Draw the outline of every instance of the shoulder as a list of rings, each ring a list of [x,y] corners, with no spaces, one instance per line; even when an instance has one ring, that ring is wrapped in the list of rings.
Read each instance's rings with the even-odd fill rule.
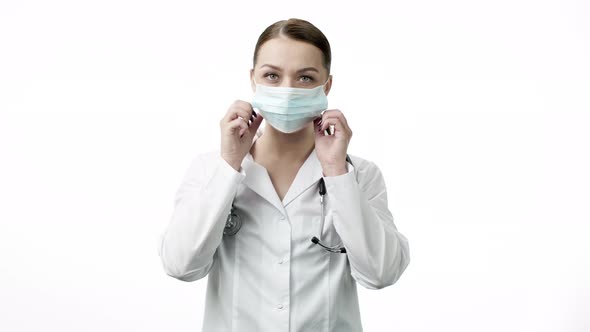
[[[348,155],[352,163],[357,180],[360,184],[364,186],[378,182],[384,182],[382,173],[379,167],[371,160],[355,155],[349,153]]]
[[[219,150],[208,150],[206,151],[198,152],[191,157],[190,163],[186,172],[186,176],[206,175],[212,172],[213,169],[215,169],[221,160],[221,158]]]
[[[377,165],[372,161],[368,159],[352,154],[349,153],[348,155],[356,172],[363,173],[370,172],[379,171],[379,169]]]

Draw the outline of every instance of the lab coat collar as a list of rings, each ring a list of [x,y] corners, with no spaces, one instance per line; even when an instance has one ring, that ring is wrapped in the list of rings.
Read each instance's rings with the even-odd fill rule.
[[[281,202],[267,171],[263,166],[254,161],[252,155],[248,152],[247,156],[243,159],[242,167],[245,172],[246,176],[243,183],[278,209],[283,215],[287,216],[286,207],[296,198],[312,185],[316,184],[323,176],[322,168],[314,148],[298,171],[288,191]],[[265,130],[261,126],[253,140],[253,144],[262,135]]]

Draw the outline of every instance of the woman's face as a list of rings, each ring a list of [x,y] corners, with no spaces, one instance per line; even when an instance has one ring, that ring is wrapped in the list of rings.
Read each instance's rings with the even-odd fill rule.
[[[322,63],[322,59],[323,55],[320,49],[313,45],[308,43],[280,36],[269,40],[260,47],[256,65],[250,72],[252,88],[255,92],[255,83],[269,86],[284,87],[307,88],[313,88],[321,85],[328,81],[324,89],[326,96],[330,89],[332,81],[331,77]]]

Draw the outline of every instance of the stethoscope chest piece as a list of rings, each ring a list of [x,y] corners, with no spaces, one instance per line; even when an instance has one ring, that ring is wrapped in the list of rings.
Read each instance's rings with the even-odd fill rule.
[[[236,234],[238,232],[242,225],[242,221],[240,216],[234,212],[235,209],[233,205],[232,206],[231,210],[228,215],[226,223],[223,234],[225,235],[232,236]]]

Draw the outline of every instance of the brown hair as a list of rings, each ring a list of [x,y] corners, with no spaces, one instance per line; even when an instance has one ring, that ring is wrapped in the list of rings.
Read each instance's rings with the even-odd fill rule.
[[[266,28],[259,37],[255,47],[253,61],[253,65],[255,67],[259,50],[262,45],[269,40],[280,36],[284,36],[296,40],[306,42],[315,46],[321,50],[323,54],[323,65],[330,74],[331,56],[331,50],[330,45],[326,37],[319,29],[309,22],[301,19],[291,18],[289,19],[276,22]]]

